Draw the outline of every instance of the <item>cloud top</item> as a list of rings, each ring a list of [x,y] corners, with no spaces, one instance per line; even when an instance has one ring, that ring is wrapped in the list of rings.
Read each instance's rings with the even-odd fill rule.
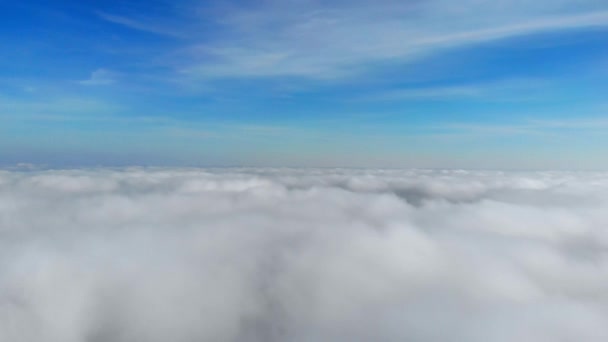
[[[280,169],[95,169],[66,171],[0,171],[0,340],[13,341],[270,341],[556,341],[560,340],[605,341],[608,336],[608,236],[607,231],[608,173],[522,173],[406,170]]]

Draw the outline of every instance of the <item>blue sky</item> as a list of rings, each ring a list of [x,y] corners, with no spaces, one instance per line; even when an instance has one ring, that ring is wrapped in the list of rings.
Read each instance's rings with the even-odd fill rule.
[[[608,2],[601,0],[520,0],[288,1],[26,1],[0,1],[0,166],[27,163],[58,167],[103,165],[278,166],[307,166],[556,169],[608,169]]]

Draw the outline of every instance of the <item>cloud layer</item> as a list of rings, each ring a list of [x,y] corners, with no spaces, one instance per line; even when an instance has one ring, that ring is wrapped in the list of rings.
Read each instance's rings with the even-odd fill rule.
[[[119,341],[322,341],[605,341],[608,337],[608,173],[515,173],[452,171],[233,169],[224,170],[174,169],[99,170],[0,172],[0,341],[98,342]]]

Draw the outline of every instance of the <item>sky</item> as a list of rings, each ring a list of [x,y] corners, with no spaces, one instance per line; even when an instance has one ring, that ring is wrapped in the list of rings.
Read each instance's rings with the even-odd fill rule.
[[[149,165],[168,166],[275,166],[512,169],[608,169],[608,95],[608,2],[601,0],[474,0],[234,1],[76,1],[1,1],[0,13],[0,165],[43,165],[52,167]]]

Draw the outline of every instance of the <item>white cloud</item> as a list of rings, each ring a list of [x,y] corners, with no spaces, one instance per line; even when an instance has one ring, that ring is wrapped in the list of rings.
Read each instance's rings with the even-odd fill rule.
[[[115,83],[118,75],[117,73],[106,69],[101,68],[92,72],[90,78],[85,80],[79,81],[80,84],[90,86],[109,85]]]
[[[41,119],[45,117],[53,118],[65,118],[63,119],[73,118],[74,114],[80,114],[80,119],[83,113],[92,113],[115,112],[123,108],[115,103],[105,102],[95,98],[87,97],[65,96],[50,96],[45,98],[35,99],[19,99],[4,97],[0,97],[0,118],[29,119],[27,118],[37,119]]]
[[[515,173],[455,171],[232,169],[137,169],[0,172],[0,341],[32,341],[308,341],[555,341],[560,340],[605,341],[608,337],[608,213],[608,173]]]
[[[391,90],[360,98],[357,100],[370,101],[379,100],[379,101],[411,99],[442,99],[475,98],[482,98],[488,101],[524,101],[538,98],[540,95],[529,95],[540,89],[547,86],[550,82],[539,79],[525,78],[520,79],[510,79],[498,81],[449,86],[408,88]]]
[[[572,133],[576,131],[584,131],[587,137],[598,134],[602,135],[608,126],[608,120],[595,116],[582,116],[575,119],[549,120],[525,120],[502,124],[451,123],[446,123],[425,127],[428,129],[449,134],[472,136],[479,135],[513,135],[560,136],[563,138],[572,137]]]
[[[172,37],[177,38],[183,37],[183,34],[180,33],[169,28],[165,25],[161,25],[154,23],[147,23],[143,21],[116,15],[108,14],[109,13],[97,12],[98,16],[102,19],[112,23],[120,25],[136,30],[148,32]]]
[[[423,1],[386,1],[360,1],[338,2],[298,1],[289,2],[269,1],[257,6],[233,7],[216,15],[221,29],[217,30],[218,41],[205,41],[189,47],[191,62],[179,65],[183,73],[203,78],[293,76],[321,79],[343,78],[367,71],[384,62],[407,62],[450,48],[492,41],[505,38],[559,30],[608,26],[608,7],[600,1],[586,0],[578,2],[575,9],[569,1],[514,2],[469,0],[456,2],[443,0]]]
[[[246,5],[241,3],[192,1],[187,4],[172,4],[162,11],[162,16],[143,16],[139,13],[119,15],[99,12],[99,17],[109,22],[142,31],[175,38],[178,48],[165,52],[164,62],[189,81],[207,79],[263,77],[296,77],[314,80],[341,80],[369,72],[387,63],[406,63],[434,54],[445,52],[451,48],[483,43],[512,37],[572,29],[587,29],[608,26],[608,8],[605,1],[596,0],[566,1],[546,1],[467,0],[456,2],[451,0],[407,1],[384,0],[378,1],[324,1],[308,0],[286,1],[270,0]]]

